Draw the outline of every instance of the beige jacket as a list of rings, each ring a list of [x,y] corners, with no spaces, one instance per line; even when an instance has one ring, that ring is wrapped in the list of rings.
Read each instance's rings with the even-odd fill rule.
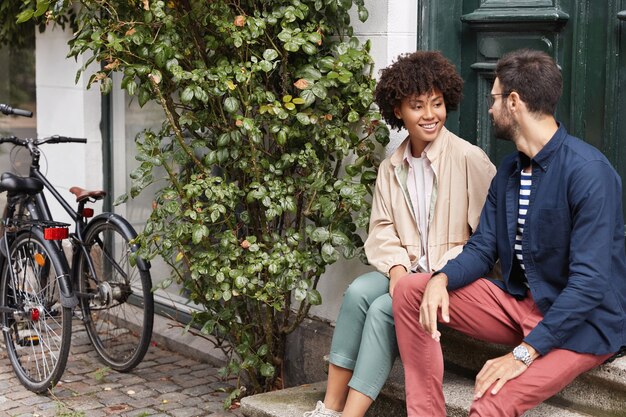
[[[496,169],[482,149],[456,136],[444,127],[437,139],[433,141],[426,153],[435,175],[429,215],[428,257],[432,271],[438,270],[460,253],[462,247],[478,224],[481,211],[486,198],[489,186]],[[386,276],[394,265],[402,265],[409,271],[415,268],[421,253],[420,231],[414,214],[406,184],[408,165],[403,159],[405,148],[410,145],[407,138],[393,154],[382,162],[379,168],[373,200],[368,237],[365,243],[365,251],[369,262]]]

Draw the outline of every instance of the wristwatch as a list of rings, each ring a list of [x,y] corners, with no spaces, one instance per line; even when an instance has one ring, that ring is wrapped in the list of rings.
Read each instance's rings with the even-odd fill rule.
[[[512,353],[514,357],[514,359],[520,361],[526,365],[526,366],[530,366],[533,361],[533,360],[528,350],[525,346],[521,345],[515,347]]]

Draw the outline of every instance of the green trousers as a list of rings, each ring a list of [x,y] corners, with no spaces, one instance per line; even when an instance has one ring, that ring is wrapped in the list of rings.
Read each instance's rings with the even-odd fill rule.
[[[371,272],[358,277],[347,289],[341,306],[332,341],[329,362],[336,366],[353,370],[353,375],[349,383],[351,388],[375,400],[387,379],[398,353],[392,307],[392,301],[388,292],[389,288],[389,279],[379,272]]]

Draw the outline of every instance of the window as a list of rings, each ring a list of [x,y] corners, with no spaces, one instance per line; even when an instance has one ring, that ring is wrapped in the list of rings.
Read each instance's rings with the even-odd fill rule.
[[[0,103],[27,110],[34,111],[36,107],[35,48],[34,30],[32,35],[24,46],[20,48],[4,47],[0,48]],[[24,175],[28,175],[29,157],[28,152],[23,148],[14,148],[8,144],[0,146],[0,172],[9,170]],[[36,137],[36,117],[29,118],[0,114],[0,136],[14,135],[20,137]],[[4,207],[5,192],[0,197],[0,210]]]

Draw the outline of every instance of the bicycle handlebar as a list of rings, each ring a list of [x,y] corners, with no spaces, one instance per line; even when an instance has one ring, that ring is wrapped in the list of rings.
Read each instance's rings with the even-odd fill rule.
[[[4,104],[0,103],[0,112],[1,112],[6,115],[14,115],[26,117],[32,117],[33,113],[31,111],[19,109],[20,108],[14,108],[6,104]]]
[[[5,143],[11,143],[18,146],[22,146],[27,147],[31,144],[36,146],[47,143],[53,144],[62,143],[86,143],[88,139],[84,138],[77,138],[56,135],[40,139],[24,139],[18,138],[14,136],[6,137],[0,137],[0,144]]]

